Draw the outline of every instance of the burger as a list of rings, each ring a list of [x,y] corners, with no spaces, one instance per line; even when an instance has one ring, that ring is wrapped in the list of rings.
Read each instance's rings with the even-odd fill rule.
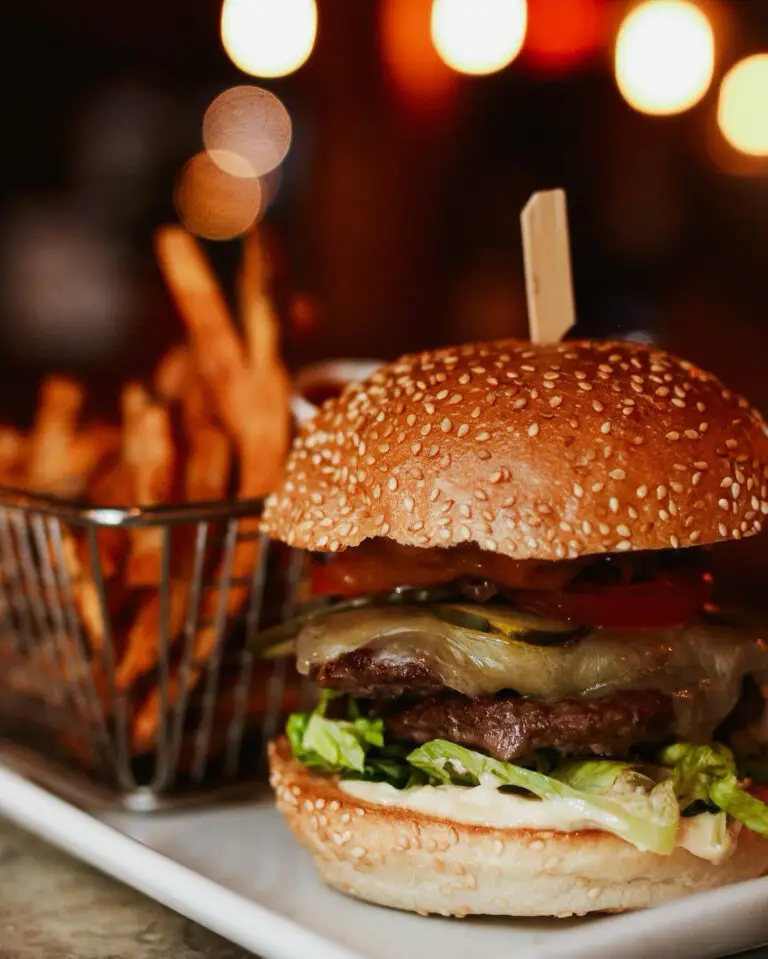
[[[310,552],[315,603],[261,643],[292,643],[299,668],[320,690],[314,711],[290,716],[285,733],[270,744],[271,779],[279,808],[330,886],[363,900],[420,913],[561,916],[638,908],[768,872],[768,814],[757,779],[765,747],[768,652],[758,624],[713,602],[710,552],[759,532],[768,510],[768,428],[758,412],[705,371],[664,352],[634,343],[579,341],[548,345],[502,340],[406,356],[328,401],[295,440],[283,485],[266,504],[264,523],[269,536]]]

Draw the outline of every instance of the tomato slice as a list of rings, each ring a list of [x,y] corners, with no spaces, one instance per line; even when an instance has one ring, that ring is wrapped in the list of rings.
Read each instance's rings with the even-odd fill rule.
[[[473,545],[450,548],[423,548],[402,546],[396,543],[371,540],[359,546],[327,557],[322,563],[316,561],[312,580],[314,592],[319,595],[351,596],[390,591],[399,586],[426,587],[442,584],[463,577],[487,579],[512,589],[560,589],[567,585],[589,559],[562,561],[515,560],[506,556],[485,551]]]
[[[628,629],[673,627],[683,625],[695,619],[710,596],[711,582],[707,576],[695,571],[688,571],[683,574],[662,576],[650,582],[600,587],[589,585],[575,585],[562,591],[518,591],[513,594],[514,600],[523,608],[547,617],[561,619],[576,625]]]

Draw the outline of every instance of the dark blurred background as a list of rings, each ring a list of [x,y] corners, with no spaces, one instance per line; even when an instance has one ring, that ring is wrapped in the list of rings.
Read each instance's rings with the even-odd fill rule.
[[[153,259],[151,237],[157,224],[179,219],[204,238],[224,285],[230,291],[242,235],[257,214],[273,239],[286,356],[293,367],[324,356],[382,356],[451,341],[527,333],[518,213],[533,190],[562,185],[568,194],[579,334],[638,338],[657,342],[718,372],[768,412],[768,380],[763,371],[768,332],[768,59],[759,57],[734,80],[742,60],[768,51],[768,0],[639,4],[679,8],[633,24],[639,5],[613,0],[392,0],[230,0],[223,0],[28,1],[1,5],[0,42],[6,73],[0,165],[0,410],[9,418],[25,417],[41,374],[59,369],[86,377],[99,403],[111,404],[120,377],[146,372],[181,330]],[[213,99],[235,85],[268,89],[284,104],[293,126],[285,162],[260,180],[223,173],[203,150],[202,120]],[[522,48],[504,68],[476,77],[446,64],[485,69],[517,52],[522,34],[521,9],[528,13]]]

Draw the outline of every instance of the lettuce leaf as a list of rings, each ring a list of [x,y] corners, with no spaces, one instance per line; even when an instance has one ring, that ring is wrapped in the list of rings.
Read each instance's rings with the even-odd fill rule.
[[[701,746],[685,743],[675,743],[661,751],[658,762],[671,769],[676,791],[682,809],[695,802],[708,801],[759,834],[768,837],[768,806],[747,792],[740,786],[735,760],[730,750],[719,744]]]
[[[558,800],[567,803],[587,821],[625,839],[640,849],[665,854],[671,853],[675,845],[679,821],[679,807],[675,797],[671,780],[654,785],[650,791],[638,790],[635,781],[637,773],[629,764],[588,760],[583,763],[572,761],[554,769],[550,775],[507,762],[502,762],[444,740],[434,740],[413,751],[408,757],[408,761],[442,783],[455,783],[457,777],[466,784],[477,784],[491,776],[501,786],[513,786],[527,791],[542,800]],[[579,783],[578,789],[570,783]],[[625,784],[624,790],[616,787]]]
[[[293,753],[302,764],[316,770],[331,773],[349,771],[364,772],[367,752],[370,747],[384,747],[384,725],[382,719],[372,719],[359,716],[353,700],[350,709],[354,717],[346,720],[328,719],[325,714],[328,702],[335,697],[327,691],[312,714],[294,714],[289,717],[286,727],[286,731]]]

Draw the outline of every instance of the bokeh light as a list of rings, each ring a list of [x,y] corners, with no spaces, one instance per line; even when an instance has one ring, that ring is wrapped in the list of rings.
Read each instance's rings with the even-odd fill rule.
[[[215,98],[206,111],[203,122],[203,143],[224,172],[237,177],[249,176],[260,177],[275,169],[284,159],[290,146],[292,133],[291,119],[284,105],[274,94],[259,87],[246,85],[230,88]]]
[[[174,201],[180,221],[192,233],[200,237],[215,240],[226,240],[242,235],[254,224],[261,210],[262,190],[260,179],[251,176],[245,177],[228,174],[221,166],[221,157],[208,152],[202,152],[191,158],[182,169],[174,190]],[[225,164],[234,168],[243,159],[231,156]]]
[[[617,84],[623,96],[634,109],[652,115],[671,115],[690,109],[705,95],[712,81],[715,58],[714,35],[711,23],[705,13],[690,0],[648,0],[631,11],[621,25],[617,36],[615,52],[615,68]]]
[[[719,128],[730,145],[743,154],[758,157],[768,157],[768,52],[743,59],[730,70],[723,80],[720,89],[717,116]]]
[[[527,0],[434,0],[431,17],[431,32],[434,45],[443,61],[458,72],[477,75],[493,73],[506,67],[519,53],[525,37],[527,21]]]
[[[224,0],[221,17],[221,36],[223,45],[229,57],[238,68],[251,75],[263,77],[277,77],[292,73],[308,59],[314,46],[317,29],[317,9],[315,0]]]
[[[547,71],[564,72],[579,66],[590,59],[602,45],[606,15],[605,0],[536,0],[529,7],[525,52],[530,63]]]
[[[457,76],[439,56],[432,41],[430,29],[432,0],[382,0],[380,19],[382,61],[387,71],[393,80],[397,91],[405,94],[409,102],[430,105],[445,99],[457,86]]]

